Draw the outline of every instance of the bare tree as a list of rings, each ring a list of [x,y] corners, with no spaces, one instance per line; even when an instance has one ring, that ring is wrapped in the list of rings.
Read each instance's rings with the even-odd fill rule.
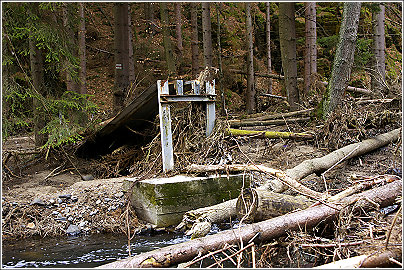
[[[373,51],[374,55],[373,60],[373,70],[371,74],[371,89],[374,91],[382,91],[385,87],[385,35],[385,8],[384,4],[379,4],[380,11],[372,13],[373,33]]]
[[[129,31],[128,14],[128,3],[123,3],[117,2],[114,6],[114,32],[115,36],[114,38],[115,60],[115,72],[114,95],[114,114],[118,113],[123,107],[124,103],[124,99],[129,86],[129,39],[128,35]]]
[[[271,47],[270,43],[271,39],[270,30],[270,2],[266,2],[266,27],[267,47],[267,70],[268,74],[271,74],[272,72],[272,66],[271,51]],[[272,94],[272,80],[270,77],[268,80],[268,93],[271,94]]]
[[[86,31],[84,2],[79,2],[79,14],[80,18],[79,29],[79,49],[80,69],[79,73],[80,87],[80,93],[83,94],[87,94],[86,81],[86,46],[85,37]]]
[[[305,2],[305,33],[306,37],[305,42],[304,67],[304,88],[303,92],[307,94],[310,88],[312,83],[313,75],[317,73],[317,50],[316,41],[317,37],[316,30],[316,2]]]
[[[339,34],[339,39],[335,55],[330,81],[327,88],[325,99],[323,102],[323,107],[324,117],[328,117],[340,104],[344,93],[347,87],[350,78],[352,65],[353,65],[359,19],[361,6],[361,2],[344,2],[343,18]]]
[[[297,71],[296,48],[295,13],[295,8],[293,2],[280,2],[279,5],[279,32],[280,42],[282,61],[282,66],[284,71],[285,77],[285,82],[288,100],[290,105],[290,109],[293,111],[298,109],[299,98],[299,94],[297,86]]]
[[[168,69],[169,76],[176,73],[175,61],[174,63],[173,52],[170,38],[169,25],[169,19],[168,14],[167,3],[165,2],[160,2],[160,9],[161,19],[163,31],[163,40],[165,51],[166,60]]]
[[[248,114],[254,113],[256,109],[255,94],[254,74],[253,57],[253,38],[252,34],[253,32],[251,12],[251,4],[248,2],[246,2],[246,29],[247,51],[247,80],[246,103],[246,110]]]
[[[197,19],[198,13],[198,7],[199,3],[191,2],[191,38],[192,58],[192,74],[195,79],[198,75],[199,71],[199,54],[198,43],[199,45],[198,38],[198,23]]]
[[[212,61],[213,55],[212,48],[211,27],[210,7],[210,3],[208,2],[202,2],[202,20],[203,40],[204,62],[204,66],[211,67],[212,65]]]

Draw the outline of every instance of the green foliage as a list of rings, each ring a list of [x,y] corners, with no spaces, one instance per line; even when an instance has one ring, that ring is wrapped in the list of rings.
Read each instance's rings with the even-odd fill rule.
[[[355,68],[362,68],[368,66],[373,56],[372,50],[370,50],[370,49],[372,45],[372,39],[360,38],[358,39],[357,39],[355,52],[354,59],[354,64]]]

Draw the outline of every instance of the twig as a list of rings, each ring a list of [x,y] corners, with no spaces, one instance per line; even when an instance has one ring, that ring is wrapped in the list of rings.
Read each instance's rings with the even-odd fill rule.
[[[356,241],[358,242],[343,243],[339,243],[321,244],[300,244],[300,247],[305,248],[311,247],[314,248],[314,247],[321,248],[327,248],[340,247],[344,247],[358,245],[362,244],[366,241]]]
[[[390,228],[387,233],[386,238],[385,248],[389,247],[388,246],[389,241],[391,234],[393,228],[397,220],[399,214],[402,209],[402,205],[401,205],[399,210],[397,211],[396,215],[395,215],[391,225]]]
[[[52,176],[54,176],[53,173],[64,165],[65,164],[63,164],[59,166],[50,172],[44,179],[45,180]]]
[[[235,253],[229,256],[230,258],[235,256],[241,253],[245,250],[255,244],[253,243],[255,242],[253,242],[249,244]],[[211,265],[206,268],[211,268],[217,264],[216,262]],[[226,258],[222,259],[218,262],[220,263],[228,259]]]
[[[389,258],[389,262],[390,261],[397,264],[398,265],[399,265],[402,269],[403,265],[402,263],[398,261],[393,258]]]
[[[186,264],[182,266],[183,268],[187,268],[192,265],[210,256],[214,256],[213,255],[224,251],[232,247],[233,246],[229,245],[226,243],[224,247],[222,249],[214,251],[215,252],[211,252],[197,259]]]

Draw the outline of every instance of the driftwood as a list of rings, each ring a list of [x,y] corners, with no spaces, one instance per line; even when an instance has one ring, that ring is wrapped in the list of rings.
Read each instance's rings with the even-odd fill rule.
[[[153,267],[167,267],[191,260],[197,256],[201,256],[211,251],[220,249],[228,245],[238,244],[242,240],[245,244],[254,238],[257,241],[266,241],[286,235],[288,231],[312,228],[322,222],[330,222],[336,219],[344,206],[355,203],[360,203],[360,209],[368,210],[374,208],[374,202],[381,207],[385,207],[394,203],[396,198],[401,195],[402,181],[395,181],[386,185],[355,195],[350,196],[330,205],[320,205],[296,212],[291,213],[268,220],[221,232],[201,238],[143,253],[137,255],[126,259],[114,262],[98,267],[99,268],[130,268]]]
[[[243,120],[249,119],[247,120],[264,120],[277,119],[286,118],[292,116],[309,113],[313,111],[315,109],[313,108],[309,108],[311,109],[307,109],[298,111],[294,111],[286,113],[271,114],[265,113],[259,113],[247,115],[246,114],[243,118]]]
[[[342,260],[337,261],[327,264],[315,267],[313,268],[322,269],[339,269],[343,268],[348,269],[359,268],[359,267],[363,268],[367,268],[386,267],[397,265],[397,263],[390,259],[398,260],[401,259],[402,253],[401,249],[393,249],[395,250],[390,250],[379,253],[378,254],[362,255]]]
[[[400,138],[401,128],[398,128],[387,133],[381,134],[375,137],[357,143],[351,144],[330,153],[322,157],[304,161],[298,165],[291,169],[286,170],[286,174],[291,178],[298,181],[313,173],[320,174],[331,168],[343,160],[347,160],[370,152],[386,145]],[[278,181],[275,192],[284,192],[288,187],[279,181]]]
[[[310,117],[306,117],[302,118],[290,118],[284,119],[262,120],[230,120],[229,123],[231,127],[241,127],[256,126],[277,125],[284,125],[290,123],[295,123],[306,122],[310,120]]]
[[[305,133],[284,132],[268,131],[243,130],[237,129],[231,129],[231,128],[226,130],[226,134],[234,136],[250,136],[256,138],[268,138],[273,139],[277,138],[290,139],[313,139],[313,134]]]

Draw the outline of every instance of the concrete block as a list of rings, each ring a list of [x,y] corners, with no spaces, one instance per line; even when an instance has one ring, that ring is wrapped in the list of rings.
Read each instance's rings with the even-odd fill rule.
[[[125,192],[129,192],[130,194],[132,205],[135,209],[138,218],[151,223],[159,227],[164,227],[178,224],[181,220],[184,213],[190,210],[213,205],[228,200],[236,198],[240,193],[242,186],[249,187],[250,177],[242,174],[236,175],[226,175],[202,177],[194,177],[183,175],[179,175],[167,178],[158,178],[139,181],[135,178],[131,178],[125,179],[123,188]]]

